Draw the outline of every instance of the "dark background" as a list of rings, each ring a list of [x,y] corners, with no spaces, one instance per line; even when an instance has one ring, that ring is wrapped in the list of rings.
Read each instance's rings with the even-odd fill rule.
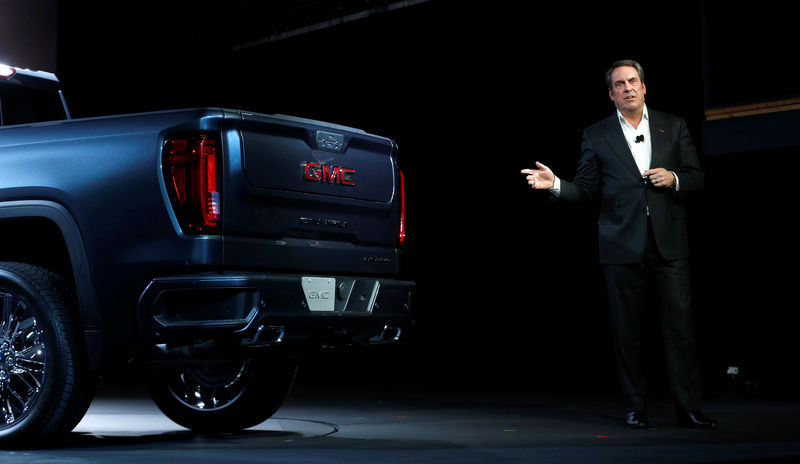
[[[707,189],[690,202],[696,325],[707,396],[729,394],[727,366],[740,367],[738,394],[796,398],[797,305],[793,300],[798,253],[795,238],[797,139],[794,112],[718,122],[704,120],[707,108],[798,97],[792,18],[769,3],[666,2],[662,5],[536,5],[430,0],[379,13],[390,1],[210,1],[114,2],[37,0],[29,4],[27,27],[4,33],[19,45],[6,56],[27,58],[26,50],[47,50],[28,67],[50,68],[60,77],[74,118],[191,106],[221,106],[315,118],[356,127],[396,140],[407,184],[409,237],[406,275],[419,283],[416,333],[407,343],[369,353],[325,355],[308,361],[302,380],[325,383],[442,388],[554,389],[578,392],[616,391],[608,316],[596,258],[594,206],[554,203],[528,188],[518,171],[540,160],[566,179],[574,174],[583,127],[614,111],[602,76],[615,59],[633,58],[645,66],[648,106],[686,117],[707,174]],[[374,13],[365,18],[258,45],[252,42],[361,11]],[[658,331],[651,328],[653,390],[664,390]],[[13,2],[1,2],[4,23],[17,13]]]

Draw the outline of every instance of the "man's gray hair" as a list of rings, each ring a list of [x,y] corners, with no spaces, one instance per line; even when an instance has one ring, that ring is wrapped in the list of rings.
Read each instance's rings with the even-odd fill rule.
[[[614,70],[619,67],[624,66],[630,66],[635,68],[639,76],[640,81],[644,83],[645,81],[643,68],[637,61],[633,60],[618,60],[613,63],[611,68],[606,72],[605,78],[608,88],[612,88],[611,76]]]

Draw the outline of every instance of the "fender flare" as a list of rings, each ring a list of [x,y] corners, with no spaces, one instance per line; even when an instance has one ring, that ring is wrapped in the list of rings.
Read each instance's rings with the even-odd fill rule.
[[[58,203],[46,200],[21,200],[0,202],[0,220],[16,218],[43,218],[52,221],[62,234],[70,261],[83,331],[92,369],[97,370],[100,366],[103,351],[97,300],[88,263],[86,251],[80,229],[71,214],[65,207]]]

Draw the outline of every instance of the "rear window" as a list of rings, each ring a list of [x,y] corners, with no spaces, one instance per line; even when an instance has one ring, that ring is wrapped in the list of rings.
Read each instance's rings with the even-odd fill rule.
[[[0,125],[4,126],[66,119],[66,115],[59,92],[48,91],[11,84],[0,84]]]

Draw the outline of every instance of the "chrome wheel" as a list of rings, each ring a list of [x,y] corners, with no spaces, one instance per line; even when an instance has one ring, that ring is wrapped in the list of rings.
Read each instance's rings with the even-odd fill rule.
[[[66,434],[81,420],[91,401],[94,384],[85,348],[80,337],[82,331],[76,317],[77,308],[71,289],[61,277],[46,269],[23,263],[0,262],[0,447],[10,448],[43,446]]]
[[[251,371],[247,369],[247,361],[234,364],[207,364],[197,367],[191,366],[179,371],[169,383],[168,387],[173,396],[189,408],[205,411],[222,409],[235,402],[243,393],[250,383]]]
[[[43,333],[30,307],[18,297],[10,293],[0,293],[2,308],[0,308],[0,427],[11,425],[21,419],[36,402],[41,393],[45,378],[46,352]]]
[[[148,386],[155,403],[164,414],[178,424],[195,431],[209,433],[234,432],[257,425],[266,420],[278,410],[292,387],[297,369],[296,363],[288,360],[270,360],[250,359],[213,362],[177,367],[164,366],[153,371]]]

